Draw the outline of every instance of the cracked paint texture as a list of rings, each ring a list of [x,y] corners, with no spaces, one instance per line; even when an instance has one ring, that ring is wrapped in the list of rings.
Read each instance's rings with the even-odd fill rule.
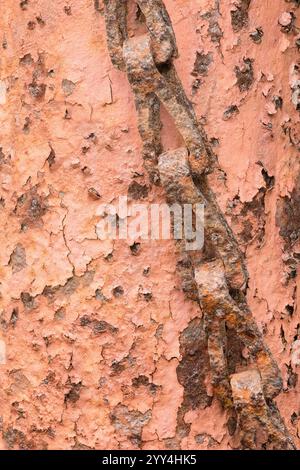
[[[43,0],[3,1],[0,7],[0,212],[1,234],[0,271],[0,449],[229,449],[239,447],[236,426],[212,396],[206,353],[200,333],[201,314],[196,304],[183,298],[173,241],[101,241],[96,237],[98,203],[115,203],[120,195],[155,203],[164,201],[163,189],[150,185],[142,166],[141,149],[132,94],[125,75],[112,67],[106,45],[102,1],[84,0],[47,2]],[[283,375],[284,389],[276,400],[285,423],[299,448],[300,425],[299,374],[300,361],[299,278],[297,268],[300,257],[299,111],[300,107],[300,11],[297,1],[165,0],[177,38],[180,57],[175,61],[178,73],[215,150],[219,162],[209,181],[246,257],[250,278],[247,296],[249,305]],[[162,111],[164,149],[174,149],[182,143],[169,115]],[[137,26],[130,24],[132,35]]]

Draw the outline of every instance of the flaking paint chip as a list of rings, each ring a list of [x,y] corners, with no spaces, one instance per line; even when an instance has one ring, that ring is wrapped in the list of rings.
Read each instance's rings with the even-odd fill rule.
[[[0,340],[0,365],[2,365],[6,364],[6,345],[4,341],[2,340]]]
[[[4,105],[6,102],[6,91],[7,91],[5,82],[1,80],[0,83],[0,105]]]

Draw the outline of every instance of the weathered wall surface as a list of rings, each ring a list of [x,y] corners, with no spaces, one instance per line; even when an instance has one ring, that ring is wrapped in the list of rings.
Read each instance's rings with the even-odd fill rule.
[[[195,304],[184,299],[177,272],[173,241],[98,241],[95,230],[98,202],[115,202],[120,195],[142,196],[148,202],[164,201],[163,190],[150,187],[142,167],[141,150],[132,95],[125,75],[114,70],[108,57],[101,0],[56,1],[34,0],[13,1],[3,0],[0,9],[0,172],[1,176],[0,195],[1,246],[0,255],[0,339],[7,350],[0,366],[0,448],[45,449],[111,448],[182,449],[230,449],[236,445],[235,426],[215,400],[207,400],[211,390],[207,373],[205,390],[193,377],[205,371],[208,359],[197,342],[200,311]],[[177,37],[180,57],[176,62],[178,72],[215,149],[220,164],[211,179],[220,204],[246,255],[250,278],[248,300],[258,324],[281,369],[284,380],[284,390],[276,402],[297,445],[300,428],[299,372],[299,278],[296,267],[300,256],[299,235],[300,231],[299,112],[300,100],[299,43],[299,1],[269,0],[165,0]],[[181,141],[169,117],[163,113],[165,149],[176,148]]]

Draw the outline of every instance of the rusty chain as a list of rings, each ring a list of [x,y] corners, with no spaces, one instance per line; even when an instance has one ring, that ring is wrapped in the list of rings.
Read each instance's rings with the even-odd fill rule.
[[[282,382],[279,369],[266,345],[246,302],[245,295],[248,279],[244,258],[208,184],[207,174],[211,172],[212,155],[204,132],[197,120],[194,109],[186,95],[173,63],[178,54],[175,35],[169,15],[162,0],[136,0],[137,5],[143,17],[148,32],[140,36],[128,38],[127,20],[128,0],[104,0],[108,48],[113,65],[120,70],[126,71],[135,99],[139,131],[143,144],[143,160],[151,182],[164,186],[168,203],[192,204],[203,203],[205,208],[205,243],[202,251],[186,252],[183,242],[177,242],[178,256],[177,266],[182,279],[182,286],[186,296],[198,302],[203,314],[203,325],[207,338],[207,344],[214,394],[228,411],[237,414],[242,447],[252,449],[260,448],[295,449],[294,445],[282,420],[273,399],[281,392]],[[184,140],[185,147],[163,153],[160,136],[161,125],[160,116],[160,102],[167,109]],[[230,374],[226,356],[227,330],[234,331],[249,356],[247,368],[239,363],[234,373]]]

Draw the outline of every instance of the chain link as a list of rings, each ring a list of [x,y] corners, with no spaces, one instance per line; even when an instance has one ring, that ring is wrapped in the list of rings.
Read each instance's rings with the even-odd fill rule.
[[[256,433],[258,428],[265,433],[265,446],[280,449],[291,449],[295,448],[276,407],[272,399],[279,394],[283,386],[279,369],[264,341],[246,302],[245,295],[248,278],[243,256],[231,230],[226,221],[208,184],[207,173],[211,172],[213,156],[204,131],[198,123],[194,109],[186,95],[173,63],[178,54],[175,35],[169,15],[162,0],[137,0],[137,4],[144,18],[148,33],[128,39],[127,18],[128,0],[104,0],[108,47],[112,62],[115,67],[126,72],[135,98],[139,131],[143,144],[143,158],[151,183],[162,184],[166,192],[168,203],[192,204],[203,203],[205,207],[205,245],[202,251],[187,252],[183,242],[177,242],[179,258],[177,264],[182,280],[182,286],[186,296],[198,302],[203,313],[203,325],[206,334],[214,394],[225,408],[238,414],[242,446],[254,449],[258,446]],[[167,109],[184,141],[186,147],[163,153],[160,136],[161,127],[160,114],[160,102]],[[247,350],[250,364],[243,372],[236,372],[230,375],[226,356],[227,330],[232,331]]]

